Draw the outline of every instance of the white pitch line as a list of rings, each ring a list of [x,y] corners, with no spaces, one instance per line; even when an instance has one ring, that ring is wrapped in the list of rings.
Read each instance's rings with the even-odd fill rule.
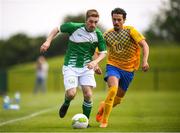
[[[50,111],[56,108],[54,107],[52,108],[50,108],[36,112],[31,114],[27,116],[22,117],[20,118],[14,119],[0,123],[0,126],[6,125],[12,123],[19,121],[25,120],[39,115]]]

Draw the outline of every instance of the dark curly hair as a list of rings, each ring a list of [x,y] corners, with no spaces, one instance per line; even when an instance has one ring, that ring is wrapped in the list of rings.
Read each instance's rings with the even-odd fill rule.
[[[123,19],[126,19],[126,16],[127,14],[125,10],[121,8],[115,8],[113,11],[112,9],[111,16],[113,16],[113,14],[122,14],[123,15]]]

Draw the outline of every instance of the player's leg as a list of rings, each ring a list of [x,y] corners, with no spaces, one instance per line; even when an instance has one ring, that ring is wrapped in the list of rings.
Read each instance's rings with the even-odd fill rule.
[[[108,82],[109,89],[108,90],[108,94],[104,102],[104,104],[102,101],[99,107],[98,112],[96,116],[96,120],[101,123],[100,127],[105,125],[107,126],[107,124],[110,112],[111,112],[114,100],[115,97],[117,92],[119,81],[120,76],[119,76],[117,68],[111,65],[107,65],[106,68],[106,77],[103,79],[107,82]]]
[[[119,104],[122,103],[122,102],[124,98],[123,98],[126,92],[127,91],[125,91],[121,88],[119,87],[116,95],[114,99],[113,106],[114,107],[115,107]],[[104,111],[105,101],[101,101],[101,102],[98,108],[98,112],[96,116],[96,120],[97,122],[101,122],[103,113]]]
[[[98,108],[98,113],[96,115],[96,120],[97,122],[101,122],[103,113],[104,111],[105,101],[101,101]]]
[[[114,100],[113,107],[116,107],[118,104],[122,103],[123,100],[126,93],[126,91],[124,90],[119,86],[117,93]]]
[[[127,72],[120,69],[118,69],[118,73],[120,76],[120,78],[118,82],[119,82],[118,85],[118,90],[116,96],[114,97],[113,106],[114,107],[122,102],[122,98],[123,98],[126,92],[128,87],[132,80],[134,76],[134,73],[132,72]],[[105,108],[104,106],[103,111],[104,113],[103,113],[102,122],[100,126],[102,127],[106,127],[107,125],[108,124],[104,124],[102,123],[106,123],[106,119],[104,120],[103,120],[105,117],[104,116],[106,110],[106,106],[107,106],[105,103]],[[109,86],[113,86],[114,83],[112,82],[116,80],[113,79],[112,81],[111,78],[108,77],[108,84]],[[112,74],[116,75],[117,78],[119,76],[114,73]],[[106,99],[107,101],[107,98]]]
[[[76,88],[71,88],[67,90],[66,91],[64,101],[64,102],[60,108],[59,112],[59,116],[62,118],[65,116],[69,107],[71,100],[75,97],[76,93]]]
[[[109,116],[112,110],[113,105],[115,96],[116,96],[118,88],[119,79],[115,76],[109,76],[107,81],[109,88],[107,96],[105,100],[104,110],[102,118],[100,127],[107,127]]]
[[[79,78],[79,84],[82,88],[84,99],[82,107],[83,111],[83,115],[84,113],[89,119],[91,111],[92,107],[92,89],[96,87],[96,84],[94,76],[94,71],[92,69],[90,70],[86,68],[85,69],[84,67],[83,72]]]
[[[122,103],[123,100],[125,95],[132,80],[134,76],[134,73],[133,72],[129,72],[119,69],[119,73],[121,74],[121,78],[119,82],[119,86],[117,94],[114,100],[113,108],[114,107],[118,105],[118,104]]]
[[[69,107],[71,100],[75,97],[76,93],[76,88],[78,85],[78,77],[73,69],[73,68],[68,67],[64,66],[63,69],[64,80],[65,92],[65,97],[64,102],[60,108],[59,113],[59,115],[62,119],[65,116]]]
[[[82,107],[83,111],[83,115],[84,113],[87,117],[89,119],[92,108],[92,86],[87,86],[83,85],[82,88],[84,99]]]

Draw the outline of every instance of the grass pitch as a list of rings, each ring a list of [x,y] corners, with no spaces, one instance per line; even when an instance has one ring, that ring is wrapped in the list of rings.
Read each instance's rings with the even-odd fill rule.
[[[105,129],[99,128],[99,124],[95,120],[95,115],[96,115],[99,102],[105,98],[107,92],[103,91],[106,86],[103,80],[103,76],[97,77],[97,87],[93,97],[93,108],[90,120],[91,128],[85,129],[72,129],[71,124],[71,118],[76,114],[82,112],[82,104],[83,100],[81,92],[79,91],[76,97],[72,102],[67,114],[64,119],[60,119],[58,115],[59,106],[62,104],[64,97],[62,77],[61,71],[59,67],[63,64],[63,57],[58,57],[50,59],[48,61],[51,71],[48,78],[48,93],[33,95],[32,90],[34,86],[35,70],[34,71],[35,62],[26,64],[22,64],[12,67],[9,71],[8,87],[11,98],[13,92],[20,91],[22,96],[20,104],[20,110],[4,110],[2,107],[2,97],[0,97],[0,132],[180,132],[180,98],[179,83],[180,79],[179,76],[180,72],[179,71],[180,63],[178,60],[180,56],[180,46],[163,46],[153,47],[150,48],[150,54],[149,63],[151,68],[148,73],[137,73],[126,95],[125,100],[122,104],[113,109],[109,121],[109,126]],[[159,70],[168,69],[167,71],[159,71],[158,85],[159,89],[155,88],[157,85],[153,83],[157,80],[154,74],[153,67]],[[105,61],[100,64],[102,68],[105,72]]]
[[[58,113],[59,107],[63,101],[64,97],[64,92],[54,92],[43,94],[39,94],[35,95],[27,93],[22,93],[21,96],[20,110],[8,110],[0,109],[0,132],[125,132],[123,131],[130,132],[150,132],[154,131],[159,132],[176,132],[180,131],[180,96],[180,92],[176,92],[146,91],[133,91],[129,90],[125,98],[125,101],[120,105],[113,109],[110,118],[109,122],[109,126],[105,129],[99,128],[99,124],[95,120],[95,115],[96,115],[99,102],[105,98],[106,92],[104,91],[95,91],[93,98],[93,108],[90,120],[90,125],[93,127],[86,129],[72,129],[71,124],[71,120],[72,116],[78,113],[82,113],[82,101],[83,103],[82,92],[78,91],[77,95],[72,102],[67,114],[63,119],[59,118]],[[2,104],[2,97],[1,99],[1,106]]]

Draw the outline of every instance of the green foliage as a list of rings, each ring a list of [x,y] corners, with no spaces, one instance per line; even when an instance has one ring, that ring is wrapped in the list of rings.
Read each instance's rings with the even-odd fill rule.
[[[85,15],[81,13],[82,14],[80,14],[76,16],[69,15],[64,18],[64,22],[63,23],[67,22],[71,22],[84,23],[85,21]]]
[[[33,39],[29,37],[25,34],[17,34],[13,36],[6,40],[2,40],[0,43],[0,53],[1,51],[0,58],[0,69],[5,68],[12,65],[21,63],[29,61],[35,60],[36,58],[39,54],[39,48],[41,43],[42,45],[42,41],[45,40],[45,37],[42,36],[42,37],[33,38]]]
[[[153,21],[151,25],[147,31],[145,33],[147,37],[148,40],[155,41],[160,41],[164,40],[165,41],[169,41],[180,42],[179,33],[180,35],[180,14],[179,16],[180,10],[180,1],[178,0],[170,0],[169,3],[164,4],[162,8],[156,16],[155,16]]]
[[[61,33],[57,35],[57,36],[52,42],[51,46],[48,50],[46,54],[47,57],[58,56],[56,55],[61,55],[65,54],[68,44],[67,46],[68,38],[69,37],[68,34],[63,34]]]

